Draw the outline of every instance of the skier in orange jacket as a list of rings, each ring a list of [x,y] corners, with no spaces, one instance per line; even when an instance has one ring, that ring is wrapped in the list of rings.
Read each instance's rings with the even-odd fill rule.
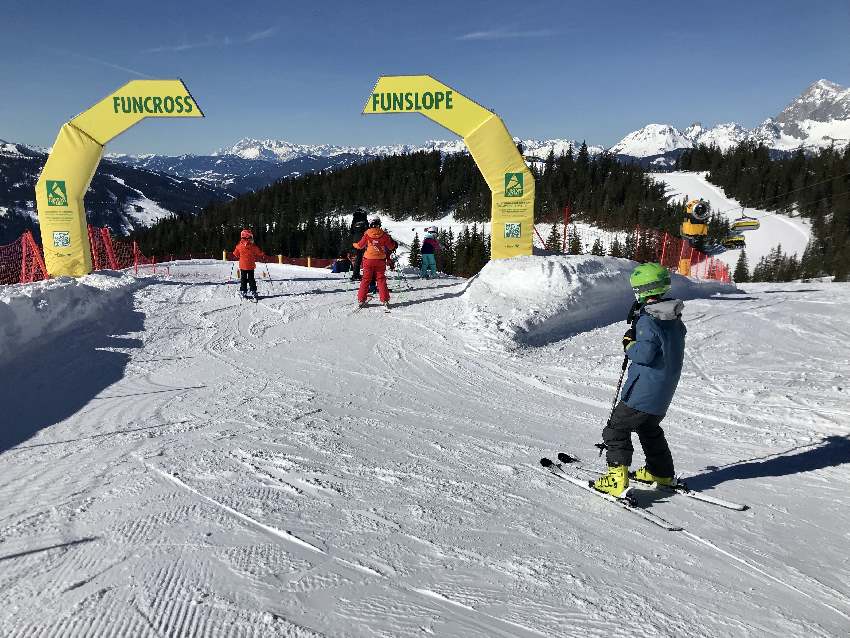
[[[243,296],[247,296],[248,286],[255,299],[257,298],[257,286],[255,278],[256,261],[268,257],[254,242],[252,232],[248,229],[243,229],[240,235],[240,241],[234,249],[233,254],[239,260],[240,280],[240,291]]]
[[[354,243],[353,246],[358,249],[365,249],[363,260],[363,274],[358,293],[358,301],[361,307],[365,306],[369,285],[373,278],[376,280],[380,300],[388,309],[390,297],[386,280],[386,264],[388,256],[399,246],[388,233],[382,230],[380,218],[376,217],[370,221],[369,228],[363,235],[359,242]]]

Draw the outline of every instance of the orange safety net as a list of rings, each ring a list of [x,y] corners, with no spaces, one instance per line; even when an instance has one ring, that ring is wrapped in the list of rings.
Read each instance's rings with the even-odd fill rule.
[[[44,263],[43,256],[40,248],[36,243],[31,232],[27,231],[14,242],[0,247],[0,284],[7,284],[30,283],[46,279],[48,277]]]

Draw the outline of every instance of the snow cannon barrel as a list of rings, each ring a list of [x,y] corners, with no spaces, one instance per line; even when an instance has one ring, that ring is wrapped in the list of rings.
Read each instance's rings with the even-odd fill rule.
[[[707,222],[710,216],[711,210],[709,202],[702,199],[697,199],[689,201],[686,208],[686,212],[690,219],[694,223],[703,223]]]
[[[681,226],[681,234],[683,238],[693,241],[707,236],[708,232],[708,226],[707,222],[710,216],[711,212],[710,204],[706,201],[701,199],[694,199],[687,203],[685,211],[686,216]]]

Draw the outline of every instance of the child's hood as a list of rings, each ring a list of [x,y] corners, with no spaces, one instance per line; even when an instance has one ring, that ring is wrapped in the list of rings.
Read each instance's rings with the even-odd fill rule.
[[[645,312],[656,319],[664,321],[669,321],[681,318],[684,306],[683,301],[678,299],[670,299],[651,304],[644,307]]]

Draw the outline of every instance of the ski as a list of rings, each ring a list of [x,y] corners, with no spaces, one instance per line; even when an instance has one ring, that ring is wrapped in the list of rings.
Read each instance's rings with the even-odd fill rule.
[[[643,485],[651,486],[655,489],[669,493],[679,494],[706,503],[737,511],[745,511],[749,509],[749,505],[737,503],[706,495],[698,491],[692,490],[688,488],[686,482],[680,479],[676,479],[677,483],[671,486],[665,486],[638,480],[634,478],[633,473],[630,473],[630,481]],[[601,471],[583,465],[579,459],[561,451],[558,455],[558,460],[562,463],[569,465],[586,472],[594,474],[601,475]]]
[[[560,463],[555,463],[547,458],[541,458],[540,463],[544,468],[548,469],[550,474],[560,479],[568,482],[582,489],[603,499],[616,504],[625,509],[639,516],[645,520],[668,531],[683,531],[682,527],[674,524],[640,507],[631,492],[627,490],[620,498],[598,491],[592,487],[592,482],[572,475],[564,470]]]

